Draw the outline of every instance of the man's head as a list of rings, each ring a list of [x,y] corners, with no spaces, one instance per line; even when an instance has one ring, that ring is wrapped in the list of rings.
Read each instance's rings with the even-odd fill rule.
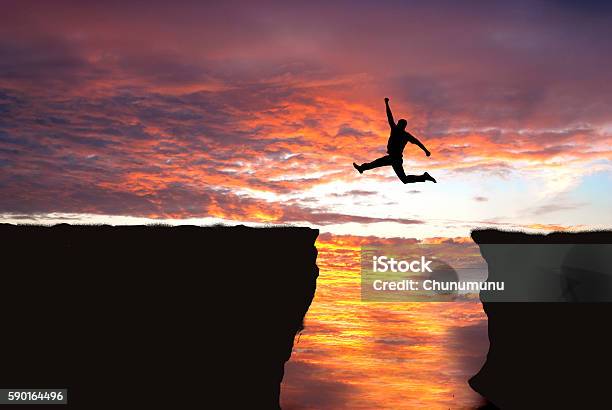
[[[399,121],[398,119],[397,125],[399,129],[403,130],[405,129],[407,125],[407,121],[404,119],[400,119]]]

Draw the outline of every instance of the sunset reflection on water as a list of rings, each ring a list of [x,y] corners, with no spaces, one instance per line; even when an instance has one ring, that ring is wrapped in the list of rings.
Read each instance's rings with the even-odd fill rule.
[[[477,407],[483,404],[482,398],[468,387],[467,380],[482,366],[488,347],[486,317],[478,300],[455,302],[390,303],[362,302],[360,296],[360,247],[368,238],[322,235],[317,242],[319,274],[315,298],[305,319],[305,330],[297,338],[291,358],[286,367],[281,396],[282,409],[379,409],[442,408],[464,409]],[[449,252],[475,256],[479,249],[470,241],[450,241],[441,244]]]

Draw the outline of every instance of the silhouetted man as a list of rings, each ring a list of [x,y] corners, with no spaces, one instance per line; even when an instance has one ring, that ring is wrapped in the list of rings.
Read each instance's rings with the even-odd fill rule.
[[[406,175],[403,168],[403,150],[408,142],[418,145],[425,153],[428,158],[431,154],[423,144],[415,137],[405,130],[407,123],[406,119],[400,119],[397,124],[394,121],[392,113],[389,104],[389,98],[385,98],[386,112],[391,130],[387,146],[387,155],[370,162],[359,165],[353,162],[353,166],[361,173],[368,170],[384,166],[392,166],[399,179],[404,183],[424,182],[428,180],[436,183],[436,181],[427,171],[421,175]]]

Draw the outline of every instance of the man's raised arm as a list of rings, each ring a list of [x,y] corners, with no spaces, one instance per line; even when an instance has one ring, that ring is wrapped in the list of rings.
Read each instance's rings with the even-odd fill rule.
[[[389,106],[389,98],[385,98],[386,112],[388,119],[389,124],[391,127],[395,127],[396,124],[395,124],[391,110]]]

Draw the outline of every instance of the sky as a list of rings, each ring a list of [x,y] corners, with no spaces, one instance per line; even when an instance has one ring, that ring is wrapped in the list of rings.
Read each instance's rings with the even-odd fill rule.
[[[586,229],[611,225],[612,56],[608,45],[612,32],[612,7],[594,2],[431,2],[221,2],[39,2],[2,0],[0,27],[0,217],[5,221],[138,223],[151,220],[173,223],[232,223],[309,225],[337,234],[413,237],[468,236],[470,229],[485,225],[529,230]],[[408,128],[433,152],[429,159],[415,146],[407,146],[403,163],[408,173],[430,172],[440,183],[402,185],[389,167],[358,175],[350,163],[370,161],[384,154],[389,131],[382,98],[389,97],[396,118],[407,118]]]

